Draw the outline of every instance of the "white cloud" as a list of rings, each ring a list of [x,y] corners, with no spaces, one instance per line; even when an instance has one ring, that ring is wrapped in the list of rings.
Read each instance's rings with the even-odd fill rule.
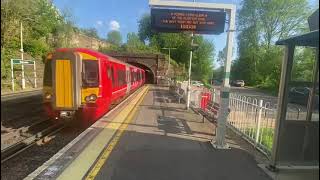
[[[96,20],[96,24],[99,26],[102,26],[103,25],[103,21],[99,20],[97,22]]]
[[[110,20],[109,26],[110,30],[117,30],[117,32],[120,28],[120,26],[119,22],[118,22],[114,20],[112,20],[111,22]]]

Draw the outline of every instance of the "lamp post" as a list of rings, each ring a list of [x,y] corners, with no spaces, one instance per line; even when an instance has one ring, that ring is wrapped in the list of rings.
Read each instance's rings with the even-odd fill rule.
[[[176,48],[165,48],[167,47],[161,49],[168,49],[169,53],[169,62],[168,66],[167,75],[168,75],[170,68],[170,60],[171,56],[170,51],[172,49],[178,49]]]
[[[194,35],[192,31],[191,38],[192,38],[191,41],[191,45],[190,56],[189,63],[188,78],[187,94],[187,107],[185,108],[189,109],[190,105],[190,99],[191,83],[191,69],[192,61],[193,51],[198,48],[199,45],[197,44],[192,43],[194,42]]]
[[[21,46],[21,50],[20,48],[21,54],[21,61],[23,62],[21,62],[22,78],[22,89],[25,89],[25,83],[24,68],[24,62],[23,64],[24,59],[24,55],[23,52],[24,54],[23,45],[23,37],[22,28],[23,30],[22,22],[19,24],[21,25],[20,30],[20,35],[21,43],[20,41]]]

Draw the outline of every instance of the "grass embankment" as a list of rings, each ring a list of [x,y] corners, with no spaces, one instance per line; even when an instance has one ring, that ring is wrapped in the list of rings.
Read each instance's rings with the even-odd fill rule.
[[[273,140],[274,133],[274,129],[272,128],[261,128],[260,131],[260,138],[262,138],[261,140],[261,144],[263,145],[270,151],[272,150]],[[257,129],[255,128],[248,128],[245,130],[245,134],[249,135],[249,134],[253,136],[252,138],[255,139],[256,137]],[[260,139],[259,140],[260,142]]]

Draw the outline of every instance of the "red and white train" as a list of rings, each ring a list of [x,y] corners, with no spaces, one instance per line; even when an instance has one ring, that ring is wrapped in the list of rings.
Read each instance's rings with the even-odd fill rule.
[[[140,87],[145,83],[145,70],[120,61],[104,54],[89,49],[81,48],[61,48],[50,54],[46,58],[43,82],[43,94],[45,111],[50,118],[55,119],[75,118],[85,125],[91,124],[101,117],[110,109],[110,105],[118,102]]]

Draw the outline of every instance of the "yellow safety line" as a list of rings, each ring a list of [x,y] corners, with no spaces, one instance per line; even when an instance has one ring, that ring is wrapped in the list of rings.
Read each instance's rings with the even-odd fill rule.
[[[128,126],[129,124],[132,120],[137,111],[139,105],[142,101],[146,95],[149,87],[147,87],[146,90],[134,107],[128,115],[126,119],[121,125],[116,133],[116,134],[102,154],[96,162],[96,163],[89,173],[85,179],[88,180],[92,180],[96,177],[100,170],[107,160],[112,151],[119,141],[123,133]]]

